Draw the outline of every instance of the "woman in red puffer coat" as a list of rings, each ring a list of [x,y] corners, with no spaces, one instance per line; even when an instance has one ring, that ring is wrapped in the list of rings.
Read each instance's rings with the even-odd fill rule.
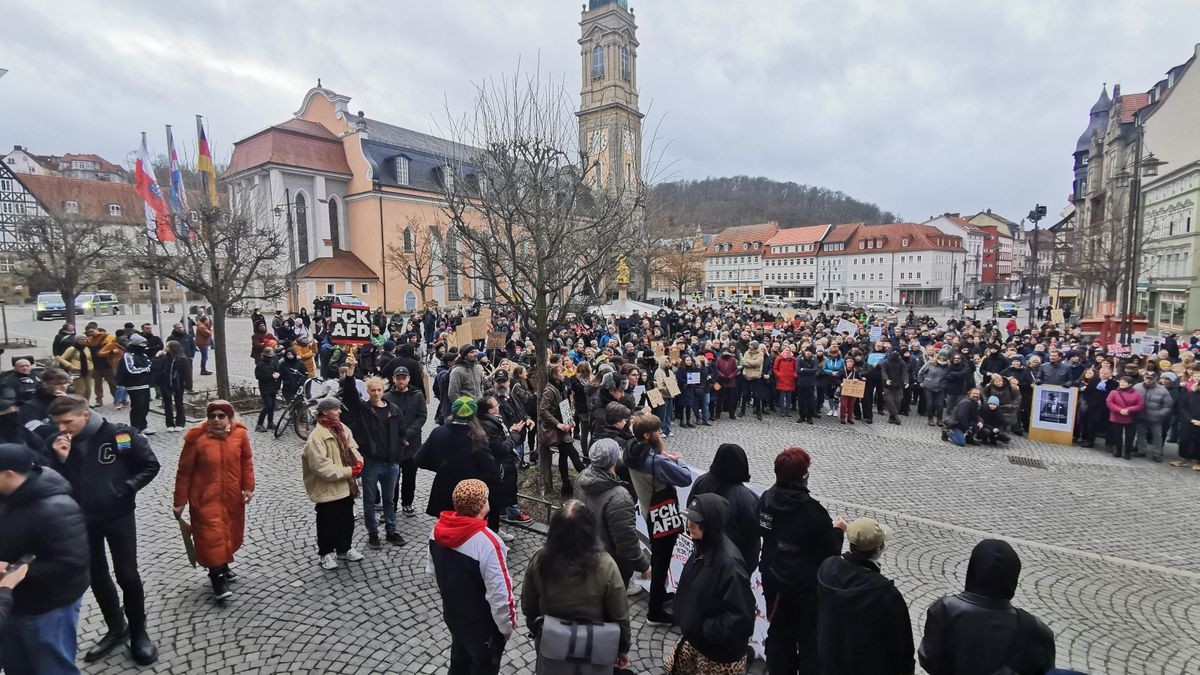
[[[785,349],[779,356],[775,358],[772,367],[772,372],[775,377],[775,388],[778,393],[779,403],[779,409],[784,415],[788,415],[792,405],[793,396],[796,386],[796,371],[795,367],[796,361],[794,354],[790,349]]]

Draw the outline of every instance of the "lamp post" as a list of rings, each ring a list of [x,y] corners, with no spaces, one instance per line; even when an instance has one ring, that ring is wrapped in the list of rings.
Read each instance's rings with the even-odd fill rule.
[[[1129,344],[1133,330],[1133,312],[1136,305],[1137,280],[1139,256],[1139,246],[1142,229],[1142,211],[1140,204],[1141,178],[1158,176],[1158,167],[1168,163],[1154,157],[1152,152],[1143,158],[1144,142],[1144,122],[1140,119],[1136,119],[1135,156],[1131,172],[1127,167],[1113,177],[1118,185],[1129,189],[1128,233],[1125,252],[1126,286],[1123,290],[1121,301],[1124,306],[1122,311],[1120,331],[1121,344]]]
[[[1033,262],[1032,269],[1032,274],[1034,286],[1030,293],[1029,310],[1029,325],[1034,326],[1034,314],[1036,299],[1040,292],[1040,282],[1038,274],[1038,256],[1039,236],[1038,223],[1047,215],[1047,206],[1037,204],[1029,213],[1027,218],[1033,222],[1033,240],[1031,249]]]
[[[286,214],[286,223],[288,246],[288,269],[287,273],[288,289],[288,311],[294,311],[296,302],[295,297],[295,279],[296,261],[295,244],[294,239],[295,235],[292,217],[292,205],[290,195],[290,189],[285,187],[285,198],[283,203],[275,206],[273,211],[276,218]]]

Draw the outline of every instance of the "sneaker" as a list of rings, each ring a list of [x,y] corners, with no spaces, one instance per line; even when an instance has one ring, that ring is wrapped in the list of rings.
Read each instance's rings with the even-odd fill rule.
[[[331,552],[322,557],[320,564],[326,570],[335,570],[338,566],[336,554]]]
[[[405,545],[406,541],[402,536],[394,532],[386,535],[386,541],[394,545],[401,546]]]
[[[343,559],[352,562],[362,561],[365,557],[365,556],[352,547],[344,553],[336,555],[338,559]]]
[[[502,516],[502,518],[505,522],[514,523],[525,523],[531,521],[532,517],[528,514],[524,512],[518,512],[517,514],[511,515],[507,513]]]
[[[496,533],[503,541],[507,542],[511,542],[514,535],[509,532],[505,531],[497,531]]]
[[[156,431],[155,430],[150,428],[145,428],[147,429],[142,430],[143,435],[148,436],[150,436],[155,435]]]
[[[268,430],[264,425],[260,424],[259,424],[254,428],[255,432],[264,433],[262,432],[267,432]]]
[[[659,614],[651,613],[647,615],[646,624],[653,626],[660,626],[669,627],[675,624],[675,616],[671,613],[665,611]]]
[[[646,591],[637,582],[635,578],[631,578],[627,586],[626,593],[627,597],[633,597]]]
[[[370,535],[368,542],[368,547],[374,550],[378,550],[382,548],[381,541],[377,535]]]
[[[228,580],[223,576],[216,576],[211,579],[213,590],[214,598],[219,601],[230,597],[232,593],[228,585]]]
[[[403,514],[407,517],[415,517],[416,513],[414,507],[411,505],[406,505],[402,507]]]

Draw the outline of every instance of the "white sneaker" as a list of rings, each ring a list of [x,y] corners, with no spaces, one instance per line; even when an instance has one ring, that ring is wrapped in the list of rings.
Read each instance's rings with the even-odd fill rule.
[[[326,570],[333,570],[338,567],[336,554],[331,552],[322,557],[320,564]]]
[[[831,417],[833,417],[835,413],[835,411],[831,409],[831,410],[828,411],[826,416]]]
[[[148,436],[150,436],[155,435],[156,431],[155,430],[150,428],[147,428],[142,431],[143,435]]]
[[[337,555],[337,558],[353,562],[357,562],[363,560],[365,556],[352,547],[346,553]]]
[[[645,591],[637,582],[635,578],[631,578],[626,589],[626,593],[628,597],[633,597]]]
[[[498,537],[499,537],[506,542],[512,541],[513,537],[511,533],[504,531],[497,531],[496,533]]]

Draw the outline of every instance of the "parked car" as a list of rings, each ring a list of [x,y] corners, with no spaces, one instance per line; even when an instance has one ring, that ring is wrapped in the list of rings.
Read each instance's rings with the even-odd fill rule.
[[[796,309],[810,309],[817,308],[817,302],[810,300],[801,298],[792,300],[789,307]]]
[[[964,300],[962,304],[962,308],[964,311],[971,310],[980,310],[985,308],[985,301],[981,298]]]
[[[84,316],[116,315],[122,312],[119,303],[114,293],[103,291],[79,294],[75,300],[76,312]]]
[[[839,312],[845,312],[854,311],[855,307],[852,303],[844,302],[838,302],[833,305],[833,310]]]
[[[35,319],[39,321],[55,318],[60,318],[65,317],[65,303],[60,293],[39,293],[36,299],[35,312]]]
[[[313,305],[326,305],[334,304],[367,307],[367,303],[353,294],[336,294],[317,297]]]
[[[765,307],[772,308],[784,308],[788,306],[788,304],[782,297],[776,296],[763,296],[762,303]]]
[[[1005,302],[1003,301],[995,305],[995,317],[1018,317],[1019,309],[1016,303],[1012,302]]]
[[[897,308],[886,303],[872,303],[865,308],[870,312],[894,314],[898,311]]]

